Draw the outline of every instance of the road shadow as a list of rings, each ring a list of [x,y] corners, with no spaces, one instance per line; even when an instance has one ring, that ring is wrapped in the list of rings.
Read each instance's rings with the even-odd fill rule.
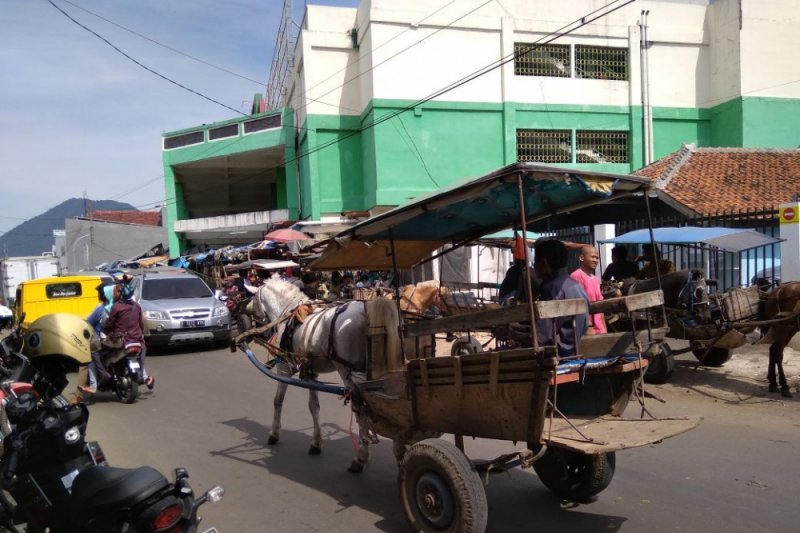
[[[270,428],[247,417],[218,422],[242,432],[242,442],[229,448],[213,451],[212,455],[264,468],[272,475],[278,475],[336,500],[339,514],[353,506],[383,518],[373,525],[378,530],[386,532],[407,532],[409,528],[402,506],[397,483],[397,469],[390,440],[381,439],[380,444],[372,446],[370,463],[362,474],[351,474],[346,472],[354,453],[349,429],[333,424],[322,424],[323,442],[323,455],[312,456],[307,453],[310,442],[310,428],[295,430],[282,429],[279,444],[271,446],[266,444]],[[536,531],[547,532],[570,531],[580,533],[619,531],[627,519],[623,517],[593,514],[587,505],[562,503],[550,493],[530,471],[512,470],[504,474],[492,475],[485,487],[489,509],[489,532],[530,530],[533,519]]]
[[[655,387],[656,392],[661,387],[667,387],[684,388],[713,400],[730,404],[754,404],[776,402],[796,401],[796,398],[784,398],[777,394],[768,392],[766,378],[767,356],[763,355],[763,362],[759,357],[750,355],[745,365],[733,359],[721,367],[713,367],[699,366],[696,360],[688,359],[676,359],[675,371],[667,384]],[[649,389],[653,390],[655,386],[651,385]]]

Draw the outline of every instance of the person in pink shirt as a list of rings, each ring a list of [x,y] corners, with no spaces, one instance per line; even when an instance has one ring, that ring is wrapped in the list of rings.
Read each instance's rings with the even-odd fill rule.
[[[594,246],[586,245],[581,248],[579,259],[579,268],[569,275],[583,287],[588,297],[590,302],[603,300],[600,285],[600,278],[594,274],[599,262],[599,252]],[[590,314],[589,328],[586,334],[602,334],[607,332],[603,314],[601,313]]]

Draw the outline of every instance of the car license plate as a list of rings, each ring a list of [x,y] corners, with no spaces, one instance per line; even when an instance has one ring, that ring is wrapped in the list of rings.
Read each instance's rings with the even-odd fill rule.
[[[183,320],[185,321],[181,321],[181,327],[203,327],[205,324],[204,320]]]

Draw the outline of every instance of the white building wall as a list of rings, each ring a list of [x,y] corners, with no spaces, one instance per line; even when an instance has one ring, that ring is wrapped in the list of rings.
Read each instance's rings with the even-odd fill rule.
[[[651,105],[658,107],[700,108],[712,107],[741,94],[800,98],[800,83],[796,83],[798,69],[792,64],[794,51],[800,49],[800,4],[795,0],[639,0],[553,42],[629,47],[630,75],[628,81],[591,80],[514,76],[512,62],[436,98],[440,101],[501,102],[627,106],[641,104],[638,24],[642,10],[648,10]],[[534,42],[607,4],[607,0],[506,0],[502,2],[431,0],[362,0],[356,9],[308,5],[303,31],[297,46],[297,69],[303,72],[306,80],[295,80],[293,103],[301,123],[305,113],[352,115],[362,113],[372,99],[419,100],[513,53],[514,42]],[[353,49],[349,32],[357,28],[359,48]],[[300,99],[307,90],[309,99]]]
[[[796,0],[742,0],[741,59],[741,93],[748,96],[781,97],[800,98],[800,66],[797,55],[800,50],[800,2]]]

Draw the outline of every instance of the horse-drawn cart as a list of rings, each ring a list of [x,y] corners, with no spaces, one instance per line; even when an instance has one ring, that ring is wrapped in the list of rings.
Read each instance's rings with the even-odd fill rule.
[[[359,423],[363,446],[373,434],[392,439],[400,470],[401,496],[406,514],[416,531],[482,531],[486,528],[487,506],[481,475],[516,467],[533,467],[544,484],[562,499],[583,500],[599,493],[610,484],[615,469],[615,451],[655,443],[694,428],[698,419],[652,417],[645,407],[642,376],[652,347],[663,341],[668,329],[653,327],[646,319],[633,322],[629,331],[582,337],[577,354],[565,357],[556,346],[539,344],[536,321],[570,320],[589,311],[586,299],[531,301],[512,306],[473,309],[440,318],[407,321],[398,310],[398,300],[381,299],[313,310],[299,323],[291,301],[291,290],[273,279],[265,284],[264,306],[272,327],[281,331],[268,347],[301,368],[305,379],[291,377],[258,360],[246,344],[258,331],[245,332],[236,341],[258,368],[283,383],[347,395]],[[525,234],[527,225],[567,211],[573,218],[596,205],[646,199],[649,182],[643,178],[516,164],[369,219],[338,235],[312,267],[320,270],[354,268],[382,270],[413,267],[445,244],[462,246],[485,234],[512,226]],[[436,353],[435,334],[528,325],[529,343],[515,343],[483,352],[451,355]],[[603,301],[604,310],[648,315],[663,314],[663,296],[659,290]],[[491,438],[523,443],[522,448],[489,461],[471,462],[464,453],[464,437]],[[308,380],[322,359],[333,365],[342,377],[343,388]],[[638,417],[621,416],[633,399]],[[281,341],[283,330],[290,331],[291,342]],[[438,438],[449,432],[453,440]]]
[[[733,350],[748,343],[747,335],[759,325],[777,325],[796,320],[797,316],[770,317],[768,322],[758,315],[766,291],[757,285],[720,291],[713,290],[717,282],[707,279],[702,270],[709,270],[709,255],[722,253],[737,254],[749,250],[779,243],[780,239],[765,235],[754,230],[716,227],[666,227],[654,229],[653,236],[658,245],[681,248],[707,260],[704,269],[693,269],[661,274],[660,281],[654,278],[637,282],[632,285],[621,284],[625,293],[652,289],[661,286],[665,295],[666,324],[669,328],[668,337],[689,341],[689,347],[682,351],[692,351],[701,363],[710,366],[721,366],[730,359]],[[648,230],[637,230],[600,242],[633,245],[651,243]]]

